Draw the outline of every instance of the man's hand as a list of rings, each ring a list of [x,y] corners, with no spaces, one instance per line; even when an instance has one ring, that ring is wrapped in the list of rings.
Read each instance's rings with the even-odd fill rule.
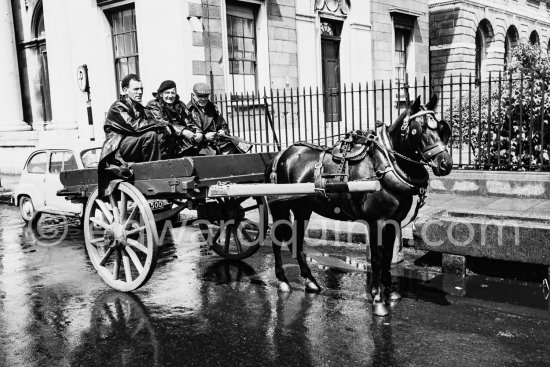
[[[224,135],[226,135],[226,131],[222,129],[221,129],[216,132],[220,135],[226,136]]]
[[[186,139],[191,140],[195,137],[195,135],[192,131],[185,129],[181,133]]]
[[[202,133],[195,133],[193,137],[193,139],[196,143],[200,143],[203,140],[204,136]]]
[[[215,139],[216,135],[216,133],[214,132],[209,132],[205,134],[207,141],[213,141]]]

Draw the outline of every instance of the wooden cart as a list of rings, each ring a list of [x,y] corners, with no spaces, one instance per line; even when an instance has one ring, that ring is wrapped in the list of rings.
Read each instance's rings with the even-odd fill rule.
[[[264,239],[268,223],[268,213],[264,196],[245,196],[208,198],[208,190],[215,184],[259,183],[264,181],[265,168],[276,153],[257,153],[220,156],[200,156],[134,164],[132,168],[134,175],[130,182],[121,182],[107,198],[98,198],[96,169],[85,169],[62,172],[60,177],[64,187],[58,194],[72,201],[85,204],[83,222],[86,248],[94,267],[105,282],[115,290],[132,291],[144,285],[153,273],[157,259],[159,240],[158,224],[175,217],[185,208],[196,209],[198,224],[206,240],[217,254],[228,259],[237,260],[247,258],[257,251]],[[169,209],[154,214],[151,208],[157,199],[169,200]]]

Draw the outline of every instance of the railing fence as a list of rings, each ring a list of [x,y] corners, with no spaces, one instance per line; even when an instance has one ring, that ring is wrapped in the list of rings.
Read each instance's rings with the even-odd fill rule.
[[[376,121],[382,121],[389,125],[407,108],[407,90],[412,102],[419,95],[423,104],[427,104],[433,92],[439,96],[436,114],[439,119],[444,119],[451,124],[453,134],[449,147],[456,168],[464,168],[490,170],[526,170],[549,171],[550,130],[548,126],[550,119],[550,98],[546,80],[537,79],[534,75],[505,75],[501,73],[491,75],[481,81],[473,79],[471,75],[453,77],[439,81],[416,80],[410,85],[378,82],[344,85],[337,94],[327,93],[317,88],[296,88],[281,90],[265,90],[261,92],[214,96],[215,102],[228,123],[233,134],[251,142],[274,144],[254,146],[253,151],[272,151],[286,147],[298,141],[306,141],[320,145],[330,146],[350,131],[374,129]]]

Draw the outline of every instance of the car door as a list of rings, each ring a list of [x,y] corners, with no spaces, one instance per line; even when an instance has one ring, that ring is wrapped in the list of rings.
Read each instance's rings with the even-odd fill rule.
[[[26,165],[26,173],[22,179],[20,191],[22,194],[30,196],[35,210],[39,210],[45,206],[44,187],[45,176],[47,171],[47,165],[49,157],[49,151],[38,151],[30,157]]]
[[[56,192],[64,188],[60,180],[59,175],[61,171],[78,169],[76,160],[72,151],[68,150],[53,150],[50,154],[48,168],[45,177],[44,185],[46,206],[47,210],[53,210],[72,213],[80,213],[82,205],[73,203],[65,199],[65,197],[56,195]]]

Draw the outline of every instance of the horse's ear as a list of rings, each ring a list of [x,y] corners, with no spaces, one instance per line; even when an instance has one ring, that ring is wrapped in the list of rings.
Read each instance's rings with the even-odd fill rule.
[[[434,93],[431,97],[430,100],[426,106],[427,110],[434,111],[435,108],[437,104],[438,100],[437,94]]]
[[[420,96],[418,96],[410,107],[410,111],[412,111],[411,113],[413,114],[420,110],[421,101],[420,100]]]

